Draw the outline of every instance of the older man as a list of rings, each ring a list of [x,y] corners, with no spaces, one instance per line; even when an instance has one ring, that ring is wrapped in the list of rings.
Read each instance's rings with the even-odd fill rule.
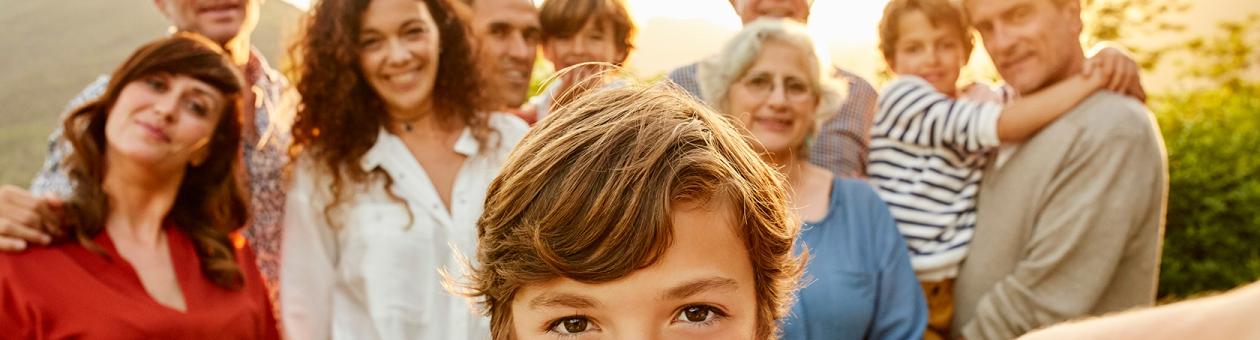
[[[477,63],[485,84],[487,99],[491,100],[489,109],[508,112],[516,111],[525,101],[540,40],[541,31],[538,11],[530,0],[462,0],[472,11],[471,26],[478,50]]]
[[[968,258],[963,264],[956,285],[956,312],[952,334],[970,339],[1010,339],[1040,327],[1073,318],[1151,305],[1155,297],[1167,192],[1167,156],[1152,115],[1139,101],[1115,93],[1101,92],[1090,97],[1018,147],[1003,149],[990,165],[980,189],[977,227]],[[1020,93],[1034,93],[1081,71],[1086,59],[1078,38],[1082,31],[1080,0],[964,0],[964,8],[1003,78]]]
[[[877,94],[870,83],[853,73],[837,68],[835,72],[836,76],[848,83],[848,97],[835,116],[822,125],[813,140],[810,155],[810,161],[839,175],[865,177],[869,140],[869,133],[876,106]],[[791,18],[806,23],[813,0],[729,0],[744,24],[750,23],[761,17]],[[673,70],[667,75],[670,79],[694,95],[698,95],[700,91],[696,78],[698,67],[696,62]]]
[[[269,65],[260,53],[251,47],[250,36],[256,26],[262,0],[246,0],[229,3],[209,0],[154,0],[155,5],[177,30],[199,33],[222,45],[243,71],[253,91],[246,91],[244,101],[254,106],[254,110],[243,110],[243,162],[253,210],[251,224],[244,232],[257,254],[259,269],[272,284],[277,280],[280,230],[279,226],[285,198],[285,189],[281,178],[282,168],[287,161],[288,136],[293,110],[297,101],[284,76]],[[46,244],[50,239],[48,234],[56,231],[58,197],[70,194],[74,188],[60,162],[70,150],[62,137],[61,128],[56,128],[50,137],[48,155],[29,192],[10,186],[0,188],[0,251],[21,251],[31,243]],[[67,105],[69,109],[100,96],[109,82],[109,76],[100,76]]]

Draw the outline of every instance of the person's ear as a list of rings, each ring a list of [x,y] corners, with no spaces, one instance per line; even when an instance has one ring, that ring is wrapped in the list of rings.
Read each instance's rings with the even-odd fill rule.
[[[1063,6],[1062,9],[1068,17],[1069,23],[1069,28],[1078,35],[1083,32],[1083,22],[1081,18],[1081,4],[1079,0],[1066,0],[1059,6]]]

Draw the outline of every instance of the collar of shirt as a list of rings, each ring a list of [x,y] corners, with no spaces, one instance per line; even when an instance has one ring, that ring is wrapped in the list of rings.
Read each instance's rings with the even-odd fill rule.
[[[376,142],[361,159],[361,166],[364,171],[370,171],[377,167],[381,166],[386,160],[395,159],[399,154],[406,155],[410,154],[405,145],[399,137],[390,133],[386,129],[382,128],[378,132]],[[476,156],[480,148],[480,143],[473,137],[469,128],[464,128],[454,145],[453,150],[458,153],[471,159]]]

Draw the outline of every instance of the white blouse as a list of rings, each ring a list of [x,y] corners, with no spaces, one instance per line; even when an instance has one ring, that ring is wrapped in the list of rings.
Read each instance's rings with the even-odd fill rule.
[[[280,298],[281,316],[287,339],[488,339],[488,319],[476,314],[469,300],[447,292],[442,286],[439,268],[458,276],[462,267],[453,248],[471,261],[476,247],[476,222],[482,212],[486,191],[510,152],[529,127],[517,117],[495,113],[490,118],[493,145],[479,153],[479,143],[466,128],[454,146],[455,151],[468,157],[456,177],[449,214],[424,169],[398,137],[381,129],[375,145],[360,160],[363,170],[381,169],[394,180],[392,191],[406,202],[399,202],[387,193],[381,179],[346,187],[354,192],[352,199],[340,204],[330,212],[338,228],[331,228],[324,215],[325,208],[331,200],[330,176],[308,158],[300,160],[294,172],[284,213]]]

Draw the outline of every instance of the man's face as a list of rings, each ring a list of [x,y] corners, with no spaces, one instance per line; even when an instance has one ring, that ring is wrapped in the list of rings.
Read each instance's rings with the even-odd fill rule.
[[[257,23],[260,4],[263,0],[154,0],[157,7],[172,23],[178,30],[193,32],[203,35],[217,43],[224,44],[242,35],[247,36],[251,34]]]
[[[525,100],[540,38],[540,25],[537,10],[529,0],[475,0],[472,7],[473,11],[472,27],[478,46],[478,65],[485,74],[486,87],[491,92],[491,96],[500,101],[504,108],[518,108]]]
[[[972,24],[982,36],[984,45],[1003,79],[1021,93],[1030,94],[1055,83],[1079,71],[1085,59],[1078,39],[1082,29],[1079,0],[966,0],[965,8]]]
[[[803,23],[807,20],[809,13],[810,1],[804,0],[730,0],[736,11],[745,25],[763,17],[782,18],[791,18],[799,21]]]

